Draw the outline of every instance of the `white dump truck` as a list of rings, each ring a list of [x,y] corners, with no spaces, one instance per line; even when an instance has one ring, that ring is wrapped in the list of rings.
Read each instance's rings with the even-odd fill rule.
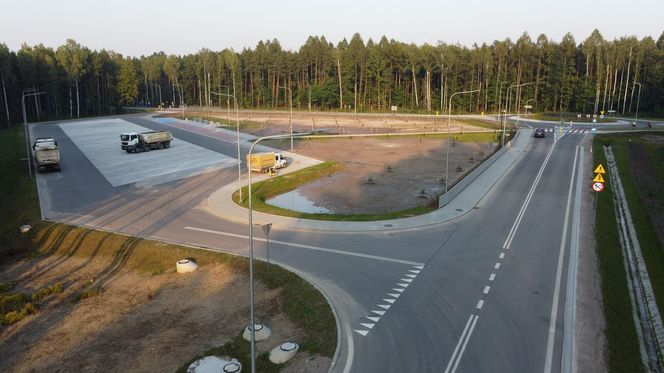
[[[250,156],[252,157],[247,156],[247,164],[251,163],[251,171],[258,172],[267,172],[276,169],[286,167],[287,163],[287,159],[281,153],[269,152],[263,153],[255,153]]]
[[[33,144],[34,159],[37,170],[41,173],[47,170],[61,171],[60,160],[60,154],[57,143],[53,138],[47,137],[49,138],[36,138]]]
[[[121,149],[126,151],[128,153],[133,153],[159,149],[169,148],[173,138],[170,131],[151,131],[153,132],[134,133],[122,133],[120,137],[121,141]]]

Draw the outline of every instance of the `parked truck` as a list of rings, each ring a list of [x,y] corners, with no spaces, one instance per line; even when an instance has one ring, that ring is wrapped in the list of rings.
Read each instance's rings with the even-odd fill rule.
[[[37,170],[41,173],[47,170],[61,171],[60,160],[60,154],[57,143],[54,138],[36,138],[32,147],[33,148],[34,158]]]
[[[281,153],[269,152],[263,153],[257,153],[251,154],[251,157],[247,156],[247,164],[251,166],[251,171],[258,172],[266,172],[280,168],[286,167],[287,161],[285,157]]]
[[[128,133],[122,133],[120,137],[121,141],[121,149],[126,151],[128,153],[133,153],[159,149],[169,148],[173,138],[170,131],[154,131],[152,132],[134,133],[136,132]]]

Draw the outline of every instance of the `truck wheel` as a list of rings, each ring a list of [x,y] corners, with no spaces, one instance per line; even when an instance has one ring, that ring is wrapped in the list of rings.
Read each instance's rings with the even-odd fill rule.
[[[170,142],[166,142],[168,143],[165,143],[164,148],[170,148]]]

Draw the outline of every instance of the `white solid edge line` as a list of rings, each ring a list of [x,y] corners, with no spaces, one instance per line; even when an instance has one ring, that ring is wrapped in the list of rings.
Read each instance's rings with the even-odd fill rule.
[[[547,342],[547,346],[544,370],[544,373],[550,373],[552,370],[552,365],[554,345],[559,298],[563,264],[565,252],[565,246],[567,234],[571,201],[573,192],[574,178],[576,170],[579,148],[577,145],[573,164],[572,175],[571,175],[566,207],[562,234],[555,280],[553,300],[551,312],[551,317],[549,325],[549,332]]]
[[[421,265],[421,263],[398,259],[372,255],[325,248],[276,240],[270,240],[271,243],[300,248],[329,253],[352,256],[364,258],[411,265]],[[230,233],[207,229],[188,226],[185,226],[184,229],[231,237],[248,239],[249,236]],[[263,238],[255,237],[253,239],[256,241],[266,242],[267,240]]]

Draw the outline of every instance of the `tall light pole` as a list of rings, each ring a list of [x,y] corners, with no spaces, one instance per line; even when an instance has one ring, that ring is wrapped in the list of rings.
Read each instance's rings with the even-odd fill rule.
[[[498,105],[498,111],[499,115],[501,113],[502,95],[502,88],[504,84],[509,83],[509,81],[505,81],[501,82],[499,90]]]
[[[293,138],[293,134],[267,136],[259,138],[251,145],[247,158],[248,176],[248,215],[249,237],[249,288],[250,308],[251,352],[251,372],[255,373],[256,358],[255,343],[255,333],[254,304],[253,265],[253,214],[252,206],[251,155],[254,148],[260,141],[268,139],[276,139],[289,137]],[[296,134],[297,137],[310,135],[314,132],[304,133]]]
[[[639,89],[637,99],[636,113],[635,114],[634,126],[636,126],[638,119],[638,115],[640,99],[641,89],[641,83],[635,82],[634,83],[636,86],[638,83]]]
[[[289,91],[290,97],[289,103],[290,103],[289,121],[290,133],[291,137],[290,138],[290,151],[293,152],[293,133],[292,112],[292,90],[288,87],[283,86],[279,86],[279,88],[285,89]]]
[[[241,176],[241,157],[240,146],[239,115],[239,106],[235,95],[219,93],[215,92],[210,92],[212,93],[221,96],[233,97],[236,113],[236,125],[237,143],[238,177],[238,182],[239,200],[241,204],[242,202]]]
[[[44,92],[39,92],[33,88],[23,89],[21,101],[23,120],[26,145],[26,149],[28,165],[29,173],[31,179],[33,178],[32,167],[32,161],[29,143],[28,127],[26,111],[25,106],[25,98],[31,96],[37,96],[46,93]]]
[[[479,92],[479,89],[473,90],[456,92],[451,95],[449,99],[448,112],[448,119],[447,138],[446,157],[445,180],[445,193],[449,192],[448,191],[449,179],[449,172],[448,174],[449,166],[449,151],[451,143],[450,138],[451,116],[452,98],[456,95],[461,94],[465,94]]]
[[[507,94],[506,103],[507,101],[507,111],[505,116],[502,130],[501,147],[504,146],[505,133],[506,121],[507,121],[506,117],[507,113],[509,113],[511,102],[511,94],[510,92],[512,88],[517,87],[519,88],[523,86],[534,84],[536,82],[527,82],[529,83],[515,84],[514,84],[508,87]],[[518,125],[518,118],[519,108],[517,108],[517,127]]]

